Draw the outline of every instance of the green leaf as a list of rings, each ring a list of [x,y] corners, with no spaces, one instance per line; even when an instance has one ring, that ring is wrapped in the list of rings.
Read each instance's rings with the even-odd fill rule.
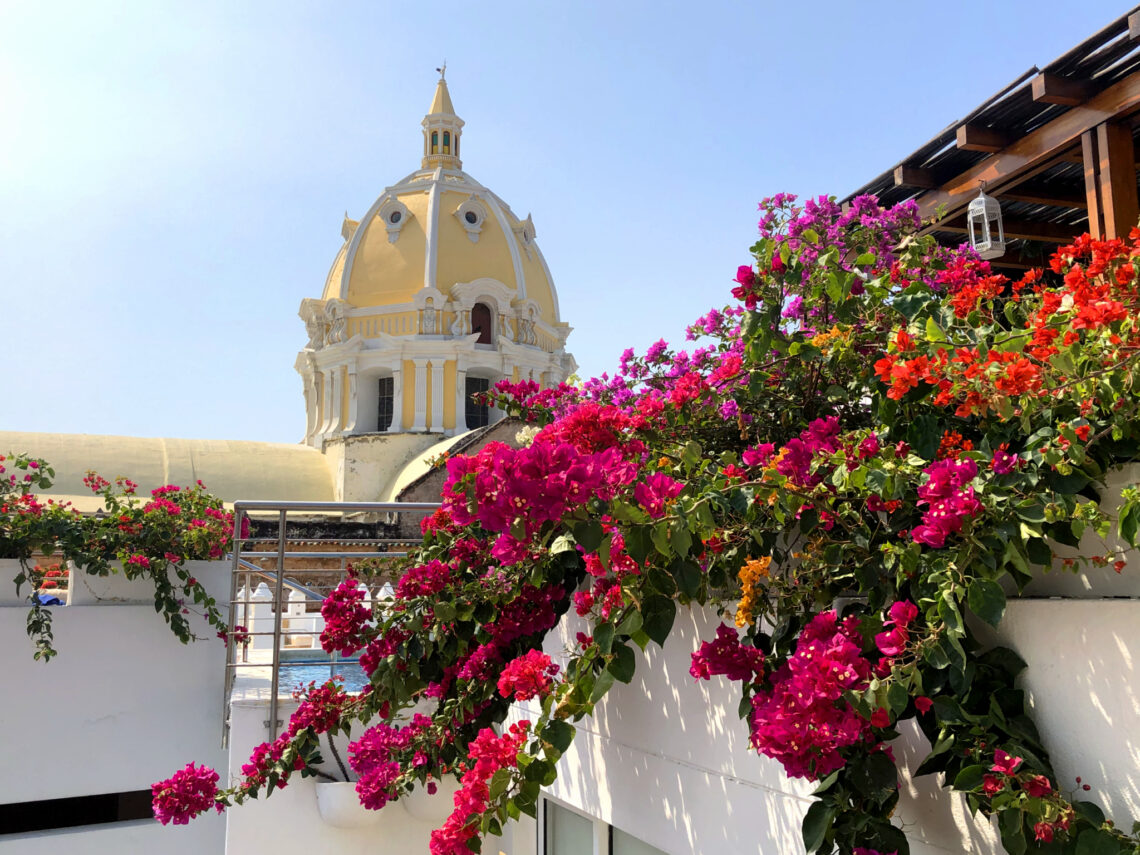
[[[984,765],[971,765],[962,769],[955,778],[952,786],[954,790],[969,792],[976,790],[981,787],[986,769]]]
[[[672,628],[676,614],[676,606],[672,599],[661,596],[646,597],[642,604],[643,628],[650,638],[660,646],[663,646]]]
[[[1010,809],[999,813],[999,830],[1003,847],[1009,855],[1024,855],[1027,849],[1027,842],[1023,830],[1022,813],[1018,810]]]
[[[614,658],[607,664],[607,670],[619,681],[626,684],[630,683],[635,673],[636,663],[633,649],[622,643],[614,648]]]
[[[925,326],[925,332],[927,341],[932,342],[943,342],[947,341],[945,333],[942,329],[932,317],[928,317]]]
[[[645,526],[631,526],[626,531],[624,536],[626,553],[638,563],[643,564],[652,547],[651,536],[651,529]]]
[[[999,624],[1004,614],[1006,599],[1004,592],[996,582],[986,579],[976,579],[969,585],[967,599],[969,608],[980,618],[995,627]]]
[[[1120,845],[1110,833],[1100,829],[1085,829],[1077,839],[1076,855],[1118,855],[1123,851]]]
[[[621,622],[617,628],[617,633],[624,636],[630,636],[640,630],[643,622],[642,614],[638,611],[634,610],[629,613]]]
[[[552,542],[550,549],[550,554],[555,555],[564,552],[576,552],[576,546],[573,540],[564,535],[561,535]]]
[[[888,704],[893,715],[897,717],[906,707],[909,700],[909,694],[905,685],[899,682],[896,682],[891,684],[887,694]]]
[[[699,566],[690,560],[678,559],[671,563],[669,569],[677,583],[678,589],[689,598],[696,597],[699,592],[702,576]]]
[[[491,779],[489,787],[489,799],[494,802],[505,791],[511,780],[511,770],[508,768],[500,768],[494,774]]]
[[[614,674],[607,669],[603,671],[598,675],[589,699],[591,704],[597,703],[608,691],[613,684],[615,680]]]
[[[543,738],[552,744],[555,749],[560,752],[565,752],[571,743],[576,733],[575,727],[567,721],[555,720],[547,723],[543,730]]]
[[[587,553],[597,552],[603,537],[603,531],[600,523],[594,520],[588,520],[579,523],[573,527],[574,536],[578,543]]]
[[[615,626],[611,623],[601,623],[595,629],[593,635],[594,640],[603,654],[608,654],[611,652],[615,633]]]
[[[816,852],[823,844],[836,816],[836,808],[822,801],[815,801],[809,807],[805,815],[802,826],[802,833],[804,845],[807,852]]]
[[[1102,810],[1095,803],[1084,801],[1075,801],[1071,803],[1076,813],[1094,826],[1100,827],[1105,821],[1105,816]]]

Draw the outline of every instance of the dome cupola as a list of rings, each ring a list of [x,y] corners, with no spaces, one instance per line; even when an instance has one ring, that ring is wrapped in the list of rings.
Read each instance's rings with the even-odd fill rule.
[[[322,448],[329,441],[365,434],[457,434],[497,419],[497,412],[472,403],[471,396],[503,378],[557,385],[577,368],[565,345],[571,329],[561,318],[557,293],[548,266],[538,246],[533,217],[519,218],[504,201],[461,169],[459,146],[464,122],[456,115],[442,67],[430,109],[422,122],[424,151],[421,168],[386,189],[358,221],[345,216],[340,226],[344,241],[329,272],[320,298],[303,300],[300,311],[309,339],[295,366],[304,381],[307,414],[306,443]]]

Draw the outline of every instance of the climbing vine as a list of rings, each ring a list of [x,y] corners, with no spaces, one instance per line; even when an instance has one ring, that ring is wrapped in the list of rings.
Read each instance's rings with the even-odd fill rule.
[[[511,818],[534,813],[541,786],[551,784],[576,728],[615,683],[633,680],[638,648],[666,642],[679,607],[718,606],[725,621],[692,655],[692,677],[733,681],[753,750],[780,762],[788,775],[819,782],[802,830],[809,852],[907,853],[907,836],[890,820],[900,793],[890,744],[903,720],[914,719],[933,746],[917,773],[941,773],[978,814],[994,816],[1007,852],[1136,853],[1139,839],[1108,822],[1095,804],[1066,796],[1014,680],[1025,665],[1010,649],[983,647],[971,627],[1000,624],[1008,595],[1055,565],[1054,548],[1117,529],[1120,545],[1080,559],[1121,570],[1140,523],[1136,489],[1128,488],[1115,521],[1101,507],[1104,473],[1137,457],[1138,242],[1079,240],[1057,252],[1048,268],[1011,283],[966,249],[948,250],[924,236],[913,204],[884,209],[871,197],[856,198],[846,211],[826,197],[803,204],[784,194],[764,202],[753,264],[738,269],[731,307],[709,313],[688,330],[694,349],[677,351],[661,340],[641,356],[627,350],[617,374],[574,387],[500,383],[496,403],[540,428],[523,448],[491,442],[476,454],[448,459],[442,509],[424,523],[425,545],[400,578],[392,604],[370,611],[350,578],[324,603],[324,648],[359,657],[371,685],[355,696],[332,684],[312,688],[280,738],[256,749],[239,780],[222,790],[194,764],[153,787],[159,820],[181,822],[212,805],[219,809],[273,789],[319,762],[318,736],[361,728],[349,751],[362,803],[374,809],[452,774],[461,782],[450,819],[431,836],[432,853],[468,853]],[[541,649],[545,635],[572,609],[589,623],[562,669]],[[497,729],[517,699],[537,702],[536,719]]]

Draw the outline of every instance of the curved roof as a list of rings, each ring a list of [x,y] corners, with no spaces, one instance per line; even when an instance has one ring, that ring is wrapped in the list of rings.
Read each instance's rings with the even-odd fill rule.
[[[440,79],[425,125],[425,135],[445,131],[453,135],[454,154],[435,154],[425,136],[424,166],[383,191],[358,223],[342,229],[345,239],[324,286],[322,300],[340,299],[359,309],[410,304],[419,290],[433,287],[450,299],[453,286],[482,279],[500,281],[511,293],[511,300],[534,300],[542,320],[553,327],[561,321],[556,289],[545,260],[535,240],[535,226],[529,215],[521,220],[504,201],[461,169],[458,153],[462,121],[455,114],[444,80]]]
[[[247,441],[201,440],[0,431],[0,454],[25,453],[44,459],[55,471],[54,485],[43,494],[71,502],[81,510],[95,510],[102,504],[82,482],[87,470],[92,470],[109,479],[124,475],[139,484],[140,495],[165,484],[187,485],[201,480],[208,491],[229,503],[241,499],[316,501],[335,501],[333,482],[322,453],[310,446]]]

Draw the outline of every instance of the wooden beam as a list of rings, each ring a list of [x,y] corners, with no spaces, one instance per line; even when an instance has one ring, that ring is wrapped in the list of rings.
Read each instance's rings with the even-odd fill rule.
[[[1059,189],[1054,189],[1038,184],[1030,186],[1019,184],[1011,189],[995,195],[996,199],[1066,208],[1087,208],[1087,201],[1085,193],[1072,193]]]
[[[1090,129],[1081,134],[1081,140],[1083,163],[1084,167],[1083,172],[1088,213],[1088,231],[1095,238],[1099,239],[1104,233],[1103,210],[1100,198],[1100,185],[1098,180],[1099,162],[1097,136],[1094,130]]]
[[[1112,118],[1126,114],[1140,108],[1140,73],[1135,73],[1102,91],[1081,106],[1071,108],[1047,124],[1012,142],[1007,148],[918,197],[921,217],[930,218],[941,209],[948,215],[960,212],[976,194],[981,181],[986,181],[991,195],[1043,164],[1061,157],[1071,147],[1079,142],[1082,133]]]
[[[1090,84],[1084,80],[1060,77],[1049,73],[1041,73],[1031,81],[1032,98],[1035,102],[1071,106],[1078,106],[1086,101],[1091,91]]]
[[[1100,185],[1099,197],[1102,208],[1103,236],[1108,239],[1127,238],[1132,228],[1136,227],[1140,211],[1138,200],[1134,144],[1130,123],[1107,122],[1097,127],[1098,178]]]
[[[896,187],[901,186],[928,189],[936,187],[937,183],[929,170],[903,165],[895,167],[894,174],[894,183]]]
[[[1042,223],[1003,219],[1003,232],[1006,240],[1021,239],[1057,243],[1069,243],[1085,229],[1078,227],[1071,228],[1051,223]],[[936,223],[931,226],[931,230],[948,232],[958,234],[968,234],[968,229],[965,216],[960,216],[953,219]]]
[[[994,153],[1001,151],[1009,144],[1010,138],[1006,135],[993,129],[978,125],[970,124],[959,125],[956,131],[956,140],[957,148],[964,150]]]
[[[1128,25],[1129,39],[1133,41],[1140,39],[1140,12],[1134,12],[1128,16]]]

